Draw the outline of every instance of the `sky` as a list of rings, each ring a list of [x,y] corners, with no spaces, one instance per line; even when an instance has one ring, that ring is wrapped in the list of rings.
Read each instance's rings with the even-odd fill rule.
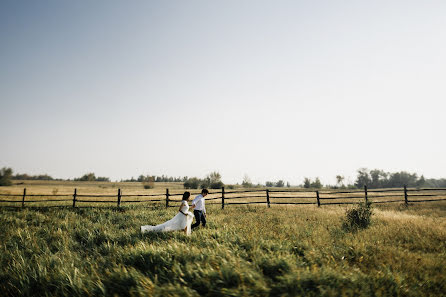
[[[214,170],[220,172],[224,183],[240,183],[246,174],[255,184],[282,179],[294,185],[302,184],[304,177],[319,177],[324,184],[335,184],[337,174],[344,175],[347,182],[354,182],[357,168],[415,172],[429,178],[446,177],[446,116],[446,1],[234,1],[104,1],[18,1],[0,0],[0,167],[12,167],[15,173],[46,174],[59,178],[74,178],[90,172],[116,180],[136,177],[141,174],[203,177]]]

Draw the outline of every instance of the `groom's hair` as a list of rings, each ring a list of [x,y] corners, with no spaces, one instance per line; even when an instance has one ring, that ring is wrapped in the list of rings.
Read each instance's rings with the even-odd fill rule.
[[[209,194],[209,191],[206,189],[202,189],[201,194]]]
[[[183,200],[188,200],[188,199],[190,196],[190,192],[186,191],[187,192],[184,192],[182,199]]]

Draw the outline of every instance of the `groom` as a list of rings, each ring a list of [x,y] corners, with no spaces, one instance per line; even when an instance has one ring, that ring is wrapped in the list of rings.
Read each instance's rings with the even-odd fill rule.
[[[195,197],[195,198],[192,202],[192,206],[194,209],[194,214],[196,221],[191,227],[193,229],[199,226],[201,221],[203,227],[207,226],[206,225],[206,215],[205,202],[205,198],[209,192],[208,191],[207,189],[202,189],[201,194]]]

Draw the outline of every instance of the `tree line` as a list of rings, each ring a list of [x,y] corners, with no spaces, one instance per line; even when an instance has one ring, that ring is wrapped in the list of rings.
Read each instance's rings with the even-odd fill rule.
[[[159,176],[153,175],[142,175],[142,174],[136,178],[132,177],[129,179],[122,179],[121,182],[146,182],[150,180],[150,181],[157,182],[185,182],[188,178],[187,176],[181,177],[175,177],[163,175]]]
[[[405,186],[411,187],[446,188],[446,179],[426,179],[423,175],[419,176],[415,173],[410,173],[405,171],[393,172],[388,172],[378,169],[369,170],[365,168],[358,169],[356,178],[354,184],[344,184],[345,178],[341,175],[336,175],[336,185],[325,185],[326,188],[350,188],[362,188],[366,185],[369,189],[382,188],[398,188]],[[159,176],[153,175],[141,175],[136,179],[121,180],[121,182],[139,182],[143,183],[145,188],[153,188],[155,182],[182,182],[185,189],[192,189],[205,188],[218,189],[225,186],[221,179],[222,177],[219,172],[215,171],[202,178],[194,177],[174,177],[163,175]],[[0,186],[7,186],[12,185],[12,180],[65,180],[63,179],[56,179],[46,174],[35,175],[23,174],[13,174],[13,169],[4,167],[0,171]],[[290,183],[280,180],[275,182],[271,181],[266,181],[264,185],[260,184],[253,184],[248,176],[245,175],[241,184],[233,185],[227,185],[228,188],[243,187],[247,188],[264,186],[269,187],[291,187]],[[111,182],[108,177],[98,177],[93,173],[86,173],[80,177],[72,179],[75,181],[96,181]],[[303,183],[297,187],[310,188],[320,188],[324,187],[319,178],[312,179],[305,177]]]

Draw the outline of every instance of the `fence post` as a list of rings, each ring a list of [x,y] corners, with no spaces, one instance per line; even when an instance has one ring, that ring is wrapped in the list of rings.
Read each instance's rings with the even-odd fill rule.
[[[221,201],[222,205],[222,209],[224,209],[224,205],[225,193],[224,187],[222,187],[222,203]]]
[[[77,193],[77,189],[75,187],[73,197],[73,209],[75,206]]]
[[[269,189],[266,189],[266,195],[268,208],[270,208],[270,202]]]
[[[368,198],[367,185],[364,185],[364,188],[365,200],[366,205],[368,202]]]
[[[320,203],[319,191],[316,191],[317,204],[319,208],[321,204]]]
[[[405,205],[408,205],[408,200],[407,187],[408,186],[404,185],[404,191]]]
[[[121,201],[121,189],[118,189],[118,196],[117,207],[120,207]]]
[[[166,208],[170,207],[169,206],[169,190],[170,189],[166,188]]]
[[[26,188],[24,188],[22,202],[22,209],[24,206],[26,194]]]

